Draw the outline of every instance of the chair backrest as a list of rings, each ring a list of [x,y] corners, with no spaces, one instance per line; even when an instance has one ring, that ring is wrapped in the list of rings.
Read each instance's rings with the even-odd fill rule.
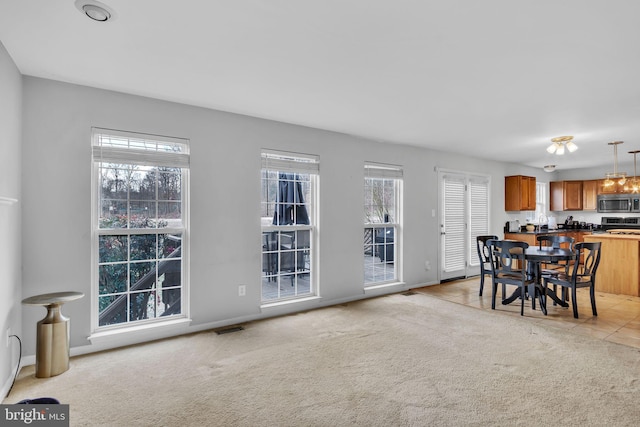
[[[494,276],[503,273],[512,274],[516,273],[524,276],[525,272],[525,250],[529,247],[528,243],[520,241],[504,240],[492,240],[487,241],[490,248],[492,269]]]
[[[559,248],[563,247],[568,249],[573,250],[573,246],[575,239],[571,237],[567,236],[553,235],[542,235],[537,237],[538,243],[542,246],[550,246],[554,248]],[[562,246],[563,243],[566,243],[566,245]]]
[[[601,242],[580,242],[575,245],[575,249],[577,257],[575,265],[571,274],[571,280],[574,284],[577,281],[595,281],[596,272],[599,265],[601,252]]]
[[[490,262],[490,251],[489,247],[487,243],[490,240],[498,240],[498,237],[495,235],[485,235],[481,236],[477,236],[476,240],[477,242],[477,251],[479,259],[481,265],[486,264]]]

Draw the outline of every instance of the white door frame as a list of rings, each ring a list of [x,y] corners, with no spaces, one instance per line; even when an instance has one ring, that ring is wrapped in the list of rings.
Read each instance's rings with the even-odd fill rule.
[[[490,221],[489,217],[490,205],[490,176],[462,171],[442,169],[437,169],[438,175],[438,212],[439,224],[438,228],[439,238],[439,253],[438,271],[439,281],[447,280],[459,277],[467,277],[480,274],[479,263],[475,246],[475,235],[488,234]],[[447,233],[446,226],[447,222],[444,195],[444,180],[447,176],[459,181],[464,185],[463,200],[458,202],[462,204],[463,213],[459,224],[454,224],[453,231],[449,225],[449,232],[458,233],[457,239],[463,241],[459,260],[449,267],[445,266],[446,259],[445,254],[446,247],[445,245]],[[469,184],[475,181],[486,182],[487,199],[486,210],[486,215],[478,223],[478,218],[471,219],[472,203]],[[461,237],[459,233],[463,233]]]

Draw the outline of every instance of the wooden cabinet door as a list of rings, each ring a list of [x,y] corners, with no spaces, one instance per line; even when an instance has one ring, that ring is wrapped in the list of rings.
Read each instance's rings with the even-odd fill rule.
[[[563,198],[564,210],[583,210],[583,181],[563,181]]]
[[[598,182],[598,184],[597,189],[597,194],[612,194],[623,193],[624,191],[624,186],[619,185],[618,182],[620,180],[614,180],[614,184],[612,186],[606,187],[604,184],[605,180],[604,179],[600,179],[596,181]]]
[[[553,211],[579,210],[583,209],[583,181],[557,181],[550,183],[550,210]]]
[[[518,175],[516,176],[509,176],[505,177],[505,211],[535,210],[536,206],[536,181],[535,177],[531,177]]]
[[[563,181],[555,181],[550,183],[550,211],[560,211],[564,210],[563,197]]]
[[[587,181],[583,181],[583,210],[597,210],[597,196],[598,180],[589,180]]]
[[[506,176],[505,179],[505,211],[520,211],[520,181],[518,176]]]
[[[522,181],[526,182],[525,189],[524,187],[523,192],[526,192],[526,199],[527,201],[523,210],[531,210],[536,211],[536,177],[522,177],[525,179]]]

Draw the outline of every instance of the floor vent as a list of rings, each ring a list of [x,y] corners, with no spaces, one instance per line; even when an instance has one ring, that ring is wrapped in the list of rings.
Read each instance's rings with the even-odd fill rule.
[[[401,294],[407,296],[415,295],[417,293],[413,291],[407,291]]]
[[[233,327],[228,327],[216,330],[215,329],[216,334],[220,335],[230,333],[236,332],[244,330],[245,329],[241,326],[231,326]]]

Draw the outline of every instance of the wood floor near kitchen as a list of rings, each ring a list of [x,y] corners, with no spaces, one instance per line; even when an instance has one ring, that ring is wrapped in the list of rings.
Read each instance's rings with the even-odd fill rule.
[[[596,292],[596,305],[598,316],[593,316],[591,310],[588,289],[578,289],[578,307],[579,319],[574,319],[571,307],[567,308],[552,305],[552,301],[548,300],[548,316],[543,315],[538,306],[533,311],[530,301],[526,301],[524,316],[532,321],[545,323],[556,327],[569,329],[576,333],[590,336],[600,339],[633,347],[640,348],[640,297],[627,296]],[[491,311],[491,281],[488,276],[485,280],[483,296],[478,296],[480,279],[476,277],[413,289],[414,292],[422,293],[453,302],[475,308]],[[508,305],[501,305],[501,291],[499,288],[496,300],[496,311],[515,316],[520,316],[520,305],[518,301]],[[507,286],[507,295],[516,288]]]

